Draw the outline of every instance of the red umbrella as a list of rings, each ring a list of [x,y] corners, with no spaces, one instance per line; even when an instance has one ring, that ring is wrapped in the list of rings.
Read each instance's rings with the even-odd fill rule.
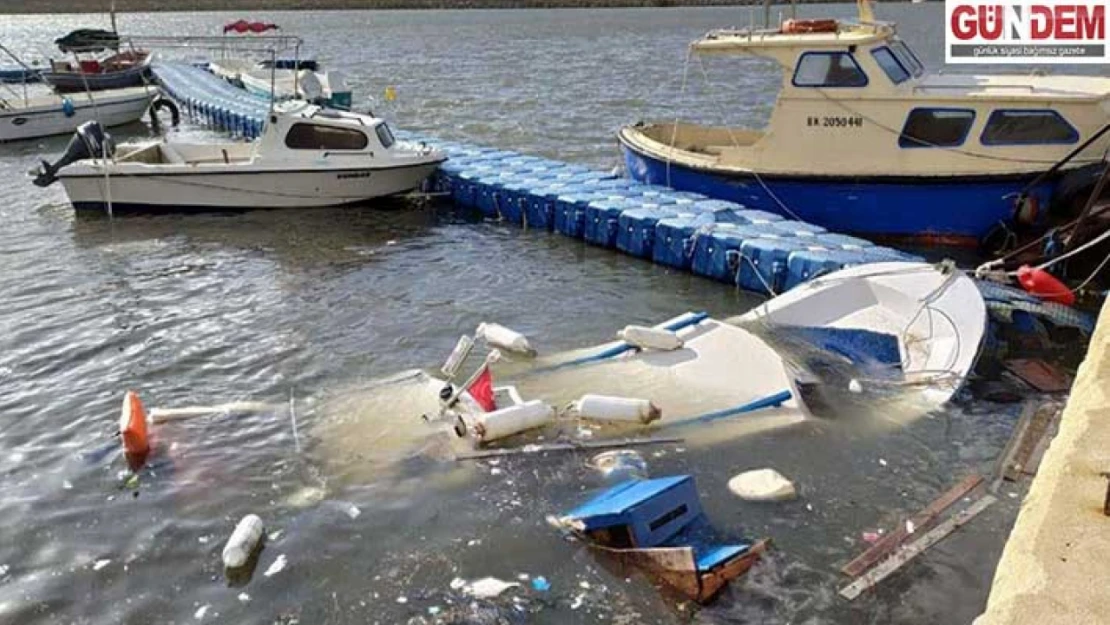
[[[262,33],[271,30],[275,30],[280,29],[278,25],[272,23],[254,22],[250,22],[241,19],[227,24],[222,28],[225,34],[233,31],[241,34],[249,32],[258,33]]]

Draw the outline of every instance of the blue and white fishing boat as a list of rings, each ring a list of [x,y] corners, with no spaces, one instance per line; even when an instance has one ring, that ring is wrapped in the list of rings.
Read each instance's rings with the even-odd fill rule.
[[[715,30],[690,44],[697,55],[744,55],[773,62],[783,69],[782,88],[766,129],[760,130],[672,122],[642,123],[620,129],[619,140],[628,174],[638,180],[739,202],[750,208],[778,212],[837,231],[964,244],[977,242],[999,225],[1016,220],[1033,221],[1061,197],[1053,196],[1064,177],[1095,165],[1110,145],[1110,134],[1099,133],[1110,123],[1110,78],[1100,76],[943,74],[928,72],[891,23],[875,22],[866,0],[861,0],[860,20],[785,20],[778,29]],[[1077,149],[1078,154],[1057,170],[1052,167]]]

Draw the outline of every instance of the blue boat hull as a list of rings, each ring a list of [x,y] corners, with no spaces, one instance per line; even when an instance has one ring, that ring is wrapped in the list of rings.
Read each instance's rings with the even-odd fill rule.
[[[768,211],[819,225],[836,232],[855,233],[874,238],[918,239],[955,244],[975,244],[1000,223],[1013,221],[1014,197],[1035,175],[954,178],[904,177],[845,178],[765,175],[757,178],[751,174],[697,169],[665,161],[636,150],[622,141],[621,147],[628,175],[639,182],[668,186],[742,204],[749,208]],[[1031,194],[1043,208],[1049,205],[1055,181],[1046,181],[1032,190]]]

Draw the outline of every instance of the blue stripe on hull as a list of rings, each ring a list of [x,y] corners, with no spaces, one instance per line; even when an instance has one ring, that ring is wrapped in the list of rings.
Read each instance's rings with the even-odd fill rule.
[[[821,225],[833,231],[899,237],[939,236],[981,238],[1000,222],[1010,222],[1013,209],[1013,197],[1030,180],[1011,177],[995,179],[977,178],[973,181],[917,179],[897,182],[854,180],[849,181],[795,178],[762,178],[762,182],[747,174],[706,172],[671,163],[669,170],[666,162],[637,152],[622,143],[621,147],[629,177],[641,182],[669,186],[743,204],[750,208],[786,214],[767,189],[801,220]],[[1032,191],[1042,207],[1048,207],[1055,182],[1046,182]]]

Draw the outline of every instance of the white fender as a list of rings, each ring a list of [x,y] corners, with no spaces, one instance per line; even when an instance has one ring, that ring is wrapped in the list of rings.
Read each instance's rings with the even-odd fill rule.
[[[477,415],[473,429],[477,440],[481,442],[487,442],[510,436],[527,430],[545,426],[554,420],[555,413],[553,407],[537,399],[491,412]]]
[[[629,325],[618,333],[618,338],[636,347],[643,349],[651,349],[667,351],[675,350],[683,347],[684,343],[674,332],[668,330],[634,325]]]
[[[501,325],[494,323],[482,323],[477,328],[476,335],[484,339],[488,345],[521,354],[532,355],[536,353],[524,335]]]
[[[662,414],[661,410],[650,401],[645,399],[617,397],[592,394],[586,394],[574,403],[574,409],[581,418],[598,421],[619,422],[637,422],[646,424],[661,418]]]

